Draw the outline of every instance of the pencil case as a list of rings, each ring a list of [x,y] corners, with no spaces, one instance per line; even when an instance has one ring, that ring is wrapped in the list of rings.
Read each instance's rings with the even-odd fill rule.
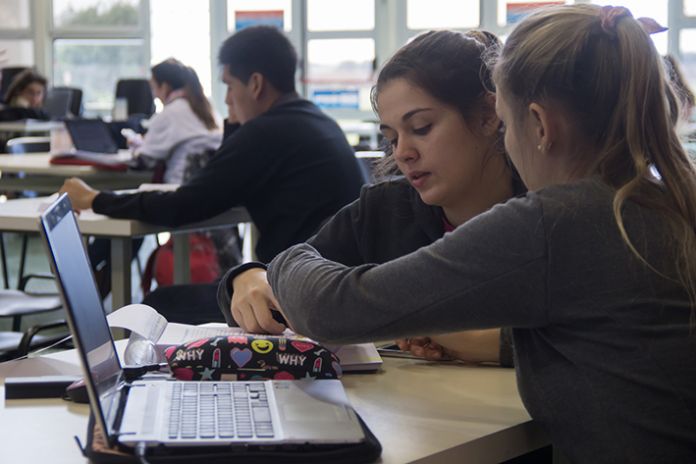
[[[164,354],[174,377],[180,380],[291,380],[307,378],[322,379],[332,379],[341,378],[342,372],[338,358],[334,353],[317,343],[308,339],[290,338],[283,336],[243,335],[210,337],[167,348]]]

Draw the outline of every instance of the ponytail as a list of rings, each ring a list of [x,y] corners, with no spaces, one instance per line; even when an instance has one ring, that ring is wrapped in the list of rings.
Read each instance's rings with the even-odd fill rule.
[[[201,84],[195,71],[174,58],[170,58],[152,67],[151,71],[153,79],[160,84],[167,83],[174,90],[184,89],[185,93],[185,97],[194,113],[209,130],[216,129],[218,126],[213,115],[212,107],[204,94]]]
[[[580,4],[545,8],[531,15],[519,24],[505,44],[494,73],[497,85],[511,95],[514,108],[520,112],[532,101],[548,100],[560,103],[575,118],[580,136],[595,148],[595,156],[582,161],[586,174],[596,174],[616,190],[613,202],[614,216],[624,242],[640,260],[659,275],[677,281],[688,294],[692,310],[691,321],[693,327],[696,304],[696,173],[678,138],[671,114],[664,67],[648,35],[651,25],[642,18],[635,20],[626,8]],[[634,245],[625,227],[622,213],[627,199],[662,213],[666,219],[675,248],[676,263],[673,272],[660,271],[646,261]]]
[[[213,115],[212,107],[211,106],[203,91],[203,89],[196,73],[194,69],[190,67],[186,67],[186,83],[184,87],[186,92],[186,98],[193,111],[209,130],[216,129],[218,126]]]

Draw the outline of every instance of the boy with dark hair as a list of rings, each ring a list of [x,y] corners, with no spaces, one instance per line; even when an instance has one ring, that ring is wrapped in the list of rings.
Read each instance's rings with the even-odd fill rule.
[[[66,180],[61,190],[68,193],[75,209],[92,208],[95,212],[119,218],[129,218],[162,225],[175,226],[207,219],[235,206],[245,206],[259,231],[259,238],[256,249],[259,260],[267,262],[290,245],[303,242],[317,231],[320,224],[346,204],[357,198],[363,181],[355,156],[339,126],[312,103],[299,97],[294,90],[294,77],[297,58],[293,47],[282,33],[269,27],[260,26],[245,29],[228,38],[221,47],[219,59],[223,67],[223,80],[227,85],[226,103],[233,109],[241,125],[238,130],[225,140],[212,160],[188,182],[172,192],[143,192],[124,194],[96,191],[77,178]],[[220,318],[215,299],[215,288],[211,286],[209,290],[185,294],[180,291],[174,300],[179,304],[186,295],[195,301],[189,310],[200,314],[173,315],[161,304],[156,308],[167,315],[168,319],[184,322],[206,321]]]

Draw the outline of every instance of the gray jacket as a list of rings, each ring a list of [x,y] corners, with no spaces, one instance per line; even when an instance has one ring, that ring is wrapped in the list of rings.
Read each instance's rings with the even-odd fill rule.
[[[430,244],[442,237],[444,229],[442,209],[424,204],[418,194],[403,177],[362,188],[359,199],[343,208],[320,229],[318,233],[307,241],[325,258],[349,266],[355,266],[367,263],[383,263],[398,258]],[[231,288],[231,280],[249,265],[242,265],[229,270],[222,279],[218,289],[218,301],[220,308],[228,323],[234,325],[230,312]],[[510,368],[513,364],[511,332],[506,330],[501,334],[500,353],[500,364]]]
[[[572,184],[550,187],[492,208],[426,248],[382,265],[366,264],[351,268],[325,260],[309,244],[298,245],[277,256],[269,266],[268,279],[290,322],[302,333],[321,341],[356,342],[476,328],[512,327],[520,393],[531,416],[545,425],[554,443],[574,462],[696,462],[696,339],[689,332],[690,309],[685,291],[673,281],[657,274],[641,263],[622,240],[611,209],[614,191],[596,178]],[[629,202],[623,211],[627,232],[642,255],[662,273],[673,277],[677,252],[660,214]]]

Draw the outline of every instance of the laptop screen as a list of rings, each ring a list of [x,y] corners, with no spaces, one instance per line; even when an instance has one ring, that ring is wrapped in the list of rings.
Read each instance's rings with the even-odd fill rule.
[[[109,129],[105,122],[99,119],[80,119],[78,120],[66,120],[65,124],[70,135],[76,150],[98,153],[114,153],[118,152],[118,147],[112,137]]]
[[[101,425],[111,430],[116,410],[117,386],[122,370],[113,342],[101,301],[69,198],[64,194],[41,215],[41,230],[54,273],[58,281],[76,346],[84,364],[88,368],[86,374],[90,379],[85,378],[95,414],[100,415]]]

